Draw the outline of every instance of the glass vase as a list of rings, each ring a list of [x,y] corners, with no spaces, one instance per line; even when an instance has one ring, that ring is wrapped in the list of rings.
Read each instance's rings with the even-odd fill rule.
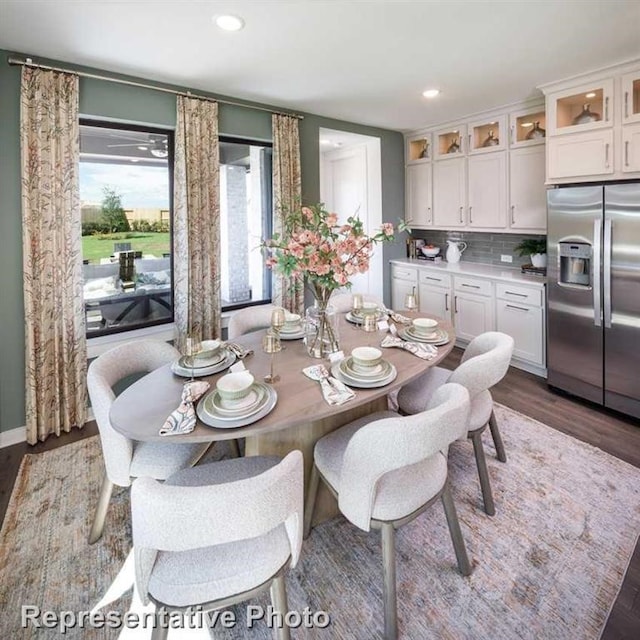
[[[306,309],[305,320],[305,335],[304,339],[307,351],[310,356],[316,358],[326,358],[330,354],[340,350],[339,342],[338,321],[336,310],[333,306],[320,304],[316,301],[315,305]]]

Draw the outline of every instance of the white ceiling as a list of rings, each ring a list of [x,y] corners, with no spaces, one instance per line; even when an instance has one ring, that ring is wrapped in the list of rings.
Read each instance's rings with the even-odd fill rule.
[[[306,0],[163,1],[140,0],[0,0],[0,48],[120,72],[267,104],[396,130],[410,130],[537,96],[536,86],[640,56],[640,0],[526,0],[496,1]],[[240,15],[247,24],[241,32],[225,33],[213,26],[211,17],[225,12]],[[421,91],[435,85],[443,94],[430,102],[421,97]]]

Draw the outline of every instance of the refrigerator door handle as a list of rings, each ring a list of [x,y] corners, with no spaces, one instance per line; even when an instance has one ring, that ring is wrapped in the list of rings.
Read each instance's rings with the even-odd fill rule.
[[[601,251],[602,223],[602,218],[597,218],[594,222],[593,262],[593,296],[594,318],[594,326],[601,327],[601,283],[600,279]]]
[[[611,320],[612,316],[611,309],[611,257],[612,247],[611,243],[612,235],[612,219],[606,219],[604,229],[603,262],[603,272],[604,324],[605,328],[611,328]]]

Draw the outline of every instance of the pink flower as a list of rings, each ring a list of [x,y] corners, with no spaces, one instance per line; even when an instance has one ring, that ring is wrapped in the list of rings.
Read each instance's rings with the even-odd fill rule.
[[[386,222],[384,223],[383,223],[381,228],[384,235],[388,237],[393,235],[394,231],[394,226],[390,223]]]
[[[338,215],[335,213],[330,213],[326,218],[326,224],[331,227],[333,227],[337,224],[338,220]]]
[[[343,273],[335,273],[333,277],[336,282],[342,286],[347,284],[348,280],[347,275]]]
[[[301,211],[304,216],[310,221],[313,219],[313,212],[310,208],[306,207],[302,207]]]

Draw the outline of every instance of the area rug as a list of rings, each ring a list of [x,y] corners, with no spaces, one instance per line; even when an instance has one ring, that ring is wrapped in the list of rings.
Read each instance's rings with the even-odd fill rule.
[[[439,503],[398,532],[396,544],[400,637],[411,640],[436,639],[467,640],[563,639],[598,639],[617,594],[640,531],[640,469],[502,406],[495,408],[509,459],[506,465],[496,461],[489,434],[484,436],[497,513],[489,518],[483,511],[471,443],[455,443],[450,450],[450,476],[462,529],[475,570],[465,579],[458,573],[443,511]],[[131,547],[127,490],[117,490],[110,506],[104,537],[94,546],[87,545],[87,534],[101,479],[102,467],[99,439],[91,438],[39,455],[27,455],[22,464],[0,536],[0,638],[61,638],[57,629],[20,628],[20,606],[31,605],[58,612],[91,610],[115,578]],[[330,625],[323,629],[292,629],[292,638],[369,640],[383,637],[381,562],[379,532],[364,533],[340,517],[314,528],[304,546],[300,563],[287,577],[290,610],[329,613]],[[272,638],[272,631],[263,620],[248,628],[245,605],[232,608],[237,621],[234,629],[213,628],[209,633],[215,639]],[[64,638],[118,638],[118,629],[87,630],[69,629]],[[130,594],[105,608],[125,612],[129,606]],[[247,603],[267,609],[268,597]],[[188,633],[175,631],[169,637],[188,638]]]

